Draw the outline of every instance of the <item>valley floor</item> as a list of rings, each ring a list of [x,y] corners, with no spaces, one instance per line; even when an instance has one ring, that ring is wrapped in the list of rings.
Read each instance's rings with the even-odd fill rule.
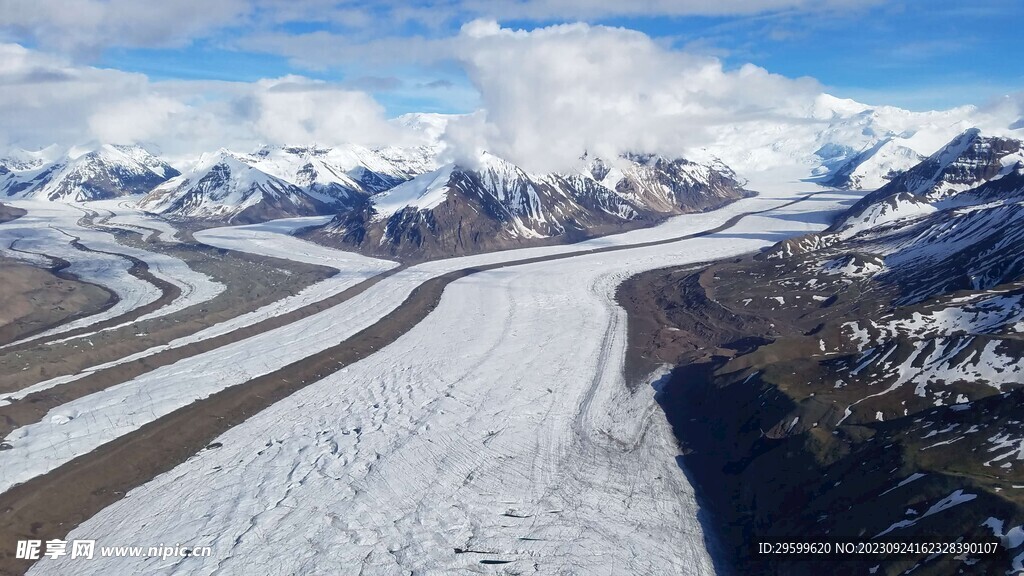
[[[0,490],[6,490],[5,535],[22,534],[16,525],[40,500],[32,486],[52,487],[47,478],[73,479],[91,456],[116,443],[169,454],[153,471],[118,486],[134,489],[75,511],[64,526],[83,520],[70,533],[53,523],[44,529],[67,539],[96,539],[99,546],[212,546],[210,558],[97,558],[89,562],[43,558],[31,568],[37,574],[438,573],[461,570],[485,573],[708,574],[716,571],[693,492],[677,463],[678,448],[649,385],[629,386],[623,374],[626,314],[614,301],[620,282],[641,271],[738,256],[827,225],[829,216],[856,198],[798,182],[757,186],[761,194],[710,213],[676,217],[659,226],[571,245],[509,251],[419,264],[368,280],[395,264],[341,253],[282,236],[297,223],[203,231],[195,239],[218,247],[337,268],[340,272],[262,310],[251,321],[217,324],[186,338],[193,344],[343,293],[362,282],[371,282],[330,306],[148,370],[55,407],[40,418],[11,430],[0,453]],[[229,388],[241,391],[260,378],[303,380],[298,390],[200,445],[208,446],[183,462],[142,432],[212,401]],[[425,302],[421,320],[404,333],[390,334],[383,346],[320,374],[305,373],[303,361],[361,343],[365,333],[413,302],[428,280],[449,279],[437,302]],[[122,291],[138,306],[151,296],[141,289]],[[127,275],[113,272],[112,288],[137,284]],[[60,390],[72,376],[36,385]],[[2,568],[16,572],[28,567],[5,559]],[[140,226],[140,221],[122,218],[121,225]]]

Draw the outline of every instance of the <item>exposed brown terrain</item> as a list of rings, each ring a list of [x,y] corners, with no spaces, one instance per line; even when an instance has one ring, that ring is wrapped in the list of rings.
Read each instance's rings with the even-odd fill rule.
[[[619,233],[655,225],[663,221],[668,216],[613,224],[591,224],[585,229],[571,229],[560,235],[546,238],[532,238],[509,235],[501,221],[477,217],[467,221],[467,215],[476,215],[485,209],[477,199],[452,196],[441,206],[430,212],[405,211],[391,218],[403,232],[400,238],[389,241],[382,236],[386,229],[381,223],[367,224],[373,220],[367,209],[338,217],[338,224],[350,231],[344,234],[323,228],[311,229],[300,234],[305,238],[320,244],[411,264],[437,259],[532,247],[570,244],[614,233]]]
[[[86,368],[123,357],[198,331],[298,292],[306,286],[330,276],[334,271],[326,268],[232,252],[220,251],[199,245],[146,246],[152,250],[158,249],[184,260],[191,267],[225,284],[227,289],[212,300],[166,316],[91,335],[87,338],[56,343],[42,341],[0,350],[0,372],[6,375],[0,386],[0,392],[14,391],[43,380],[66,374],[75,374]],[[127,319],[122,315],[115,324],[124,323]],[[90,332],[102,327],[98,324],[88,328]],[[54,338],[63,339],[72,333],[65,333]]]
[[[4,437],[16,428],[40,421],[51,409],[76,399],[102,390],[158,368],[250,337],[296,321],[327,309],[353,297],[400,269],[392,269],[330,297],[294,310],[215,337],[155,353],[149,356],[101,370],[97,370],[84,377],[56,387],[28,394],[7,405],[0,406],[0,437]]]
[[[180,289],[171,283],[157,277],[150,272],[147,263],[137,258],[122,254],[115,254],[129,261],[131,265],[128,269],[128,273],[142,281],[155,286],[160,292],[160,296],[154,301],[107,320],[97,322],[88,326],[67,331],[61,334],[61,338],[74,336],[98,330],[132,321],[169,304],[181,295]],[[106,253],[102,251],[91,249],[83,244],[75,237],[70,244],[76,249],[88,253]]]
[[[0,539],[7,541],[30,538],[46,539],[64,536],[79,523],[124,496],[127,491],[146,482],[205,448],[219,435],[267,407],[328,374],[366,357],[394,340],[417,323],[437,305],[444,287],[451,281],[472,272],[460,271],[427,282],[416,289],[402,306],[375,324],[339,345],[238,386],[227,389],[169,414],[50,472],[13,488],[0,496]],[[0,559],[0,574],[23,574],[31,564],[27,561],[14,559],[6,549]],[[51,498],[54,493],[63,494],[61,499]]]
[[[0,223],[1,223],[13,220],[25,214],[24,210],[0,203]]]
[[[908,385],[878,396],[890,383],[875,369],[854,372],[863,351],[839,327],[852,319],[908,317],[946,305],[966,292],[956,292],[937,301],[902,307],[892,305],[900,286],[814,271],[822,255],[775,260],[749,257],[693,270],[659,270],[633,277],[620,288],[619,299],[630,313],[630,363],[636,365],[669,364],[676,367],[659,398],[684,451],[683,466],[696,484],[702,505],[711,511],[725,554],[737,572],[747,574],[861,574],[878,565],[877,574],[897,574],[916,566],[914,574],[1002,573],[1010,563],[1002,546],[996,556],[975,558],[971,564],[923,555],[810,558],[759,556],[752,550],[756,542],[866,541],[883,532],[906,512],[908,525],[880,539],[906,542],[995,541],[992,530],[981,525],[990,517],[1003,519],[1009,527],[1024,521],[1023,469],[984,464],[994,456],[986,443],[998,435],[1017,436],[1021,430],[1021,387],[1002,393],[989,385],[946,381],[951,399],[962,393],[971,403],[937,406]],[[925,513],[958,489],[974,496],[970,506],[955,506],[924,519]],[[913,347],[910,339],[891,350],[893,362],[900,362]],[[905,488],[893,488],[912,474],[925,474]],[[843,409],[860,401],[848,417]]]
[[[1024,163],[1014,156],[1022,148],[1018,140],[983,136],[974,128],[953,139],[950,144],[857,202],[825,231],[787,240],[754,257],[714,264],[699,271],[655,271],[625,283],[619,296],[631,315],[631,352],[639,361],[667,363],[676,367],[658,397],[686,454],[682,462],[715,520],[726,557],[738,572],[756,574],[1012,574],[1024,564],[1024,541],[1015,536],[1024,529],[1024,407],[1024,337],[1024,233]],[[889,542],[911,544],[963,542],[997,544],[994,555],[921,551],[827,556],[762,555],[753,547],[759,542]]]
[[[13,341],[78,317],[96,313],[112,305],[115,300],[110,292],[96,285],[78,281],[66,275],[60,275],[53,270],[42,269],[0,255],[0,273],[3,285],[0,291],[0,343]]]

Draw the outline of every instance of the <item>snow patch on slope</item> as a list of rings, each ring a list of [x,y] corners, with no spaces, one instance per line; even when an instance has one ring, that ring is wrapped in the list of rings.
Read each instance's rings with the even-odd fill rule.
[[[447,198],[449,180],[455,168],[455,164],[448,164],[438,169],[422,175],[371,198],[378,219],[384,219],[406,208],[413,208],[417,210],[429,210],[442,204]]]

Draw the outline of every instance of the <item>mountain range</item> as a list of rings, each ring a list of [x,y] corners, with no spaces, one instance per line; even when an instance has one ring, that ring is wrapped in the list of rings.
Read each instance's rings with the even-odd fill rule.
[[[369,149],[353,145],[333,148],[287,146],[283,147],[264,147],[251,154],[238,154],[225,150],[202,156],[190,171],[156,185],[139,203],[143,209],[170,217],[183,218],[218,219],[234,223],[256,222],[274,218],[336,213],[364,204],[370,196],[390,189],[412,177],[415,168],[403,165],[399,156],[393,155],[389,159]]]
[[[556,173],[538,174],[484,150],[454,162],[444,138],[449,126],[463,117],[413,113],[396,119],[399,128],[418,135],[410,144],[371,148],[352,144],[338,145],[266,146],[244,153],[223,149],[184,163],[180,171],[138,145],[98,145],[61,151],[54,146],[37,152],[15,151],[0,161],[0,198],[28,198],[77,202],[131,195],[144,210],[172,219],[245,224],[290,216],[335,215],[330,224],[307,233],[321,241],[379,256],[424,258],[579,239],[654,223],[669,215],[710,209],[749,194],[732,168],[762,169],[776,162],[790,163],[826,186],[873,190],[895,180],[967,125],[955,111],[916,114],[891,107],[873,107],[823,94],[805,114],[808,132],[780,135],[769,126],[746,126],[746,132],[724,135],[716,146],[681,155],[637,151],[606,159],[583,154],[577,164]]]
[[[325,228],[311,232],[321,241],[389,257],[422,258],[479,252],[554,241],[571,241],[650,224],[666,216],[712,209],[749,194],[725,166],[712,166],[653,155],[626,155],[609,164],[600,159],[582,159],[576,172],[534,175],[503,159],[484,153],[474,168],[450,163],[373,197],[362,209],[341,213]]]
[[[77,202],[132,195],[143,210],[172,219],[249,223],[284,217],[335,214],[333,222],[313,232],[320,240],[377,255],[415,259],[477,252],[527,244],[572,241],[654,223],[669,215],[711,209],[749,194],[730,170],[720,162],[703,164],[651,154],[627,154],[607,161],[584,156],[571,172],[533,175],[516,165],[483,151],[475,163],[441,163],[439,141],[427,145],[371,149],[360,146],[264,146],[249,154],[223,150],[203,155],[182,173],[137,146],[99,146],[95,150],[60,153],[51,148],[35,153],[21,152],[0,163],[3,196]],[[406,124],[436,139],[444,129],[443,117],[405,117]]]
[[[35,198],[56,201],[83,201],[107,199],[127,195],[146,193],[168,179],[179,175],[178,171],[140,146],[107,145],[88,150],[73,149],[58,157],[53,147],[35,153],[22,151],[0,162],[0,195],[18,198]]]

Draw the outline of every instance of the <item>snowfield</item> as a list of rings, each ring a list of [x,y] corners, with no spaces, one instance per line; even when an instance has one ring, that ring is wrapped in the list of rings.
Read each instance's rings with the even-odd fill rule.
[[[98,538],[101,545],[183,543],[214,546],[214,557],[181,559],[97,558],[89,562],[43,559],[32,568],[34,574],[129,573],[193,574],[282,573],[449,573],[462,570],[600,574],[713,573],[713,568],[691,488],[675,463],[676,444],[648,385],[629,393],[621,371],[625,350],[625,312],[613,302],[616,286],[640,271],[733,256],[765,247],[783,238],[824,228],[828,214],[856,197],[830,192],[780,209],[815,186],[804,184],[769,187],[750,185],[764,193],[714,212],[677,217],[660,226],[572,245],[510,251],[427,263],[402,270],[338,306],[283,327],[190,358],[56,408],[39,423],[16,429],[5,440],[12,448],[0,452],[0,487],[25,481],[186,404],[337,344],[388,313],[425,279],[468,266],[573,252],[575,257],[480,272],[449,284],[436,310],[390,346],[290,396],[218,438],[219,448],[209,449],[133,491],[71,532],[67,538]],[[592,248],[637,244],[711,229],[742,213],[771,209],[715,234],[657,246],[588,255]]]
[[[372,198],[378,219],[385,219],[410,206],[419,210],[428,210],[437,206],[444,202],[446,198],[446,187],[455,165],[449,164],[439,169],[419,176],[378,195]]]
[[[201,331],[186,339],[182,339],[182,344],[210,338],[288,312],[333,296],[359,283],[398,266],[396,262],[368,257],[355,253],[338,250],[296,238],[290,235],[301,229],[326,223],[332,218],[319,216],[282,219],[258,224],[207,229],[193,234],[197,241],[218,248],[242,252],[334,268],[338,273],[306,288],[295,294]]]
[[[354,253],[338,250],[299,239],[289,235],[301,229],[325,224],[331,220],[331,216],[315,216],[283,219],[256,224],[215,228],[194,232],[193,237],[199,242],[218,248],[240,251],[288,260],[331,267],[341,271],[349,261],[366,264],[383,262]]]

